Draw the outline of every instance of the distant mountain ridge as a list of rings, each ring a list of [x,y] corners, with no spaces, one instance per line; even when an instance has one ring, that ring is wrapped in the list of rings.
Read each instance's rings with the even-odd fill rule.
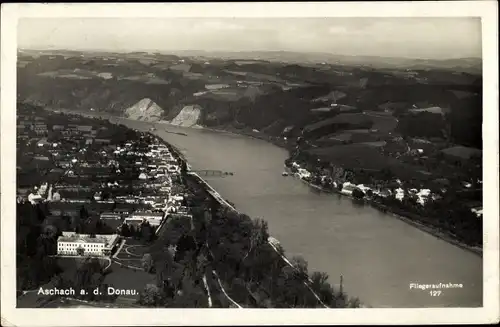
[[[134,119],[152,121],[164,121],[183,126],[199,125],[212,128],[255,129],[272,136],[281,136],[285,129],[292,126],[290,137],[298,136],[305,126],[329,119],[338,114],[348,112],[358,115],[362,112],[386,110],[402,117],[410,108],[419,109],[434,107],[450,109],[445,118],[451,127],[449,133],[455,143],[468,146],[481,147],[482,109],[482,76],[438,69],[412,71],[408,69],[378,69],[364,65],[304,64],[277,63],[253,58],[236,60],[217,59],[200,62],[200,58],[160,54],[104,54],[96,52],[29,52],[19,53],[17,72],[18,101],[53,108],[71,108],[82,111],[97,108],[101,111]],[[450,60],[449,65],[475,63],[476,59]],[[411,60],[412,65],[425,65],[426,61]],[[409,116],[408,121],[427,114],[421,113]],[[333,131],[327,130],[314,133],[328,135]],[[101,74],[106,74],[111,78],[102,78]],[[412,135],[421,132],[411,130]],[[217,85],[229,86],[221,89]]]
[[[288,51],[217,51],[195,50],[182,50],[162,51],[156,50],[137,52],[115,52],[103,50],[88,51],[64,50],[57,50],[53,49],[47,50],[19,49],[19,51],[28,53],[31,52],[68,54],[83,53],[91,53],[103,55],[109,55],[114,54],[119,56],[128,55],[167,56],[171,55],[178,56],[197,57],[219,59],[267,61],[275,62],[302,63],[317,64],[321,63],[343,65],[349,65],[372,66],[376,68],[409,69],[417,69],[421,70],[430,69],[457,70],[455,71],[477,74],[482,73],[482,59],[470,57],[466,58],[434,59],[412,58],[388,57],[357,55],[342,55],[329,53],[315,52],[307,53]]]
[[[423,69],[461,69],[465,72],[477,73],[481,73],[482,69],[482,58],[476,58],[429,59],[409,58],[349,55],[341,55],[326,53],[305,53],[286,51],[237,51],[233,52],[223,51],[184,50],[182,51],[171,51],[172,54],[186,56],[201,56],[209,58],[217,58],[237,60],[280,61],[294,63],[321,63],[347,65],[371,65],[378,68],[400,68]]]

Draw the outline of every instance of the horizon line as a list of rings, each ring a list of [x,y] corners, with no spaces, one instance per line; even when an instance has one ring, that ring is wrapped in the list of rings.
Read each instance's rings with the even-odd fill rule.
[[[23,50],[38,51],[63,51],[86,52],[98,52],[121,53],[130,53],[139,52],[165,54],[173,54],[176,52],[196,52],[213,53],[222,52],[230,54],[245,53],[259,53],[257,52],[271,53],[282,52],[308,55],[326,55],[342,57],[354,57],[375,58],[396,59],[419,60],[445,61],[448,60],[457,60],[474,59],[483,60],[482,56],[477,57],[473,56],[463,57],[433,58],[425,57],[427,58],[419,57],[382,56],[374,55],[338,54],[334,53],[313,51],[309,52],[289,50],[213,50],[191,49],[164,50],[150,49],[142,49],[132,50],[118,49],[114,50],[108,49],[82,49],[74,48],[76,49],[58,48],[40,48],[20,47],[18,46],[17,51]]]

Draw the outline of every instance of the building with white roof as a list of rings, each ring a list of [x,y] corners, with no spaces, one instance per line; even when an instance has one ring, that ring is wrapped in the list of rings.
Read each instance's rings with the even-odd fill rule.
[[[431,193],[431,190],[429,189],[422,189],[416,194],[418,198],[417,201],[417,202],[422,205],[425,205],[426,202]]]
[[[354,190],[359,188],[357,186],[349,182],[345,182],[342,187],[342,191],[341,189],[340,193],[348,196],[351,196]]]
[[[401,188],[399,188],[394,191],[396,191],[395,198],[400,201],[402,201],[404,198],[404,190]]]
[[[31,193],[28,196],[28,201],[32,204],[36,204],[42,201],[43,201],[43,197],[39,194],[35,194]]]
[[[164,213],[152,212],[135,212],[126,218],[124,222],[128,224],[133,223],[138,223],[144,221],[148,221],[151,226],[159,226],[164,216]]]

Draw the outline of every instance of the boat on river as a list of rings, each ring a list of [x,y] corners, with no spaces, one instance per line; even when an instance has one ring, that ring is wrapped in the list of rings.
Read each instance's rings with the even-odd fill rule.
[[[282,171],[282,176],[287,176],[290,174],[288,172],[284,171],[283,173]]]

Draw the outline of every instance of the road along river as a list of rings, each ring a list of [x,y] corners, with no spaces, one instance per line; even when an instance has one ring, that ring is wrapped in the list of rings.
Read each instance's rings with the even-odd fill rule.
[[[441,240],[389,215],[378,211],[367,205],[357,205],[347,198],[336,195],[319,193],[294,177],[285,177],[281,175],[287,154],[285,150],[263,141],[233,134],[156,124],[156,134],[181,150],[193,169],[219,170],[234,172],[234,176],[222,177],[204,177],[222,196],[235,204],[236,208],[254,218],[259,217],[268,221],[270,233],[280,241],[289,257],[300,254],[309,262],[309,271],[322,271],[328,274],[332,284],[338,286],[342,274],[344,291],[350,296],[358,296],[364,304],[376,307],[481,307],[483,298],[482,257]],[[411,283],[420,284],[456,284],[454,288],[440,288],[441,293],[409,287]],[[149,130],[153,124],[119,119],[120,123],[142,131]],[[188,135],[171,133],[180,132]]]

